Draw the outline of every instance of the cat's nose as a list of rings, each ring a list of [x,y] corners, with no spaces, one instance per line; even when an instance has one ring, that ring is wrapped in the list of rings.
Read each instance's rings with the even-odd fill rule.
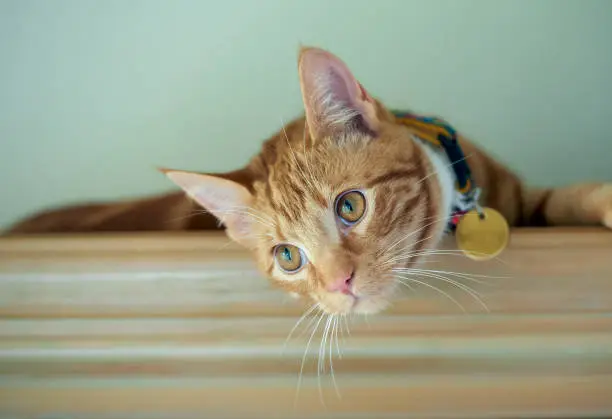
[[[353,294],[351,289],[354,276],[354,271],[351,267],[350,269],[345,270],[338,275],[335,280],[328,284],[327,289],[330,292],[338,292],[349,295]]]

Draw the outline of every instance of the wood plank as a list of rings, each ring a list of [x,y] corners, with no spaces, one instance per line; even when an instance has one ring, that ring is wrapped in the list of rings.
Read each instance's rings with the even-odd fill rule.
[[[0,383],[0,405],[8,412],[19,412],[24,417],[41,416],[55,413],[52,417],[72,418],[109,417],[197,418],[208,417],[288,418],[351,417],[371,418],[400,417],[406,418],[545,417],[609,417],[612,377],[596,376],[590,378],[557,376],[529,377],[531,385],[525,386],[525,377],[473,377],[457,376],[423,377],[383,377],[368,375],[364,376],[351,376],[340,382],[341,398],[336,397],[330,385],[324,385],[320,391],[315,379],[304,380],[296,401],[295,380],[276,377],[234,379],[214,378],[202,380],[176,379],[142,380],[81,380],[59,379],[52,382],[36,383],[14,380],[5,387]]]
[[[423,287],[402,294],[390,310],[378,316],[342,318],[338,324],[338,345],[328,339],[321,350],[321,323],[310,345],[311,328],[319,318],[306,318],[285,346],[285,339],[306,307],[270,287],[254,269],[246,253],[219,234],[110,234],[95,236],[10,237],[0,239],[0,417],[125,418],[277,417],[348,418],[372,417],[459,418],[612,417],[612,233],[601,229],[515,229],[509,249],[496,261],[482,263],[455,256],[437,257],[430,269],[463,273],[452,277],[480,293],[488,311],[468,293],[449,284],[433,283],[458,302],[465,312],[444,295]],[[342,397],[338,397],[328,368],[331,353],[337,386]],[[298,376],[303,360],[305,364],[296,406]],[[324,371],[317,373],[317,362],[325,354]]]

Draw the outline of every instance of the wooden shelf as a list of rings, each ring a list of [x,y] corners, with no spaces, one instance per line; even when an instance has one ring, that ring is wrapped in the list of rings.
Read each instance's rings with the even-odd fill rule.
[[[335,344],[331,347],[339,398],[329,373],[329,345],[325,347],[326,371],[317,376],[320,331],[309,347],[298,394],[298,375],[310,332],[307,319],[284,348],[286,337],[306,307],[271,287],[254,269],[246,253],[219,234],[110,234],[95,236],[8,237],[0,239],[0,417],[145,418],[259,417],[264,418],[386,418],[459,418],[612,417],[612,233],[602,229],[515,229],[509,249],[496,261],[482,263],[455,256],[437,256],[428,268],[481,276],[453,278],[478,292],[488,311],[470,294],[449,284],[435,283],[447,296],[422,286],[402,294],[388,311],[379,316],[349,318],[339,334],[341,359]]]

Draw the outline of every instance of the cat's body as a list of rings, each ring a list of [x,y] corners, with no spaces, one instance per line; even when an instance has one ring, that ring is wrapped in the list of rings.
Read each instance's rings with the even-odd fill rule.
[[[207,175],[178,171],[166,171],[167,175],[187,193],[172,193],[130,202],[101,204],[61,209],[40,214],[19,223],[10,230],[9,234],[67,232],[217,229],[222,219],[230,237],[251,250],[259,267],[275,284],[313,300],[328,312],[375,312],[383,308],[396,284],[394,270],[418,263],[418,254],[435,247],[442,236],[454,195],[454,173],[444,154],[414,138],[421,136],[418,128],[399,125],[393,114],[368,94],[339,59],[320,49],[303,49],[300,56],[300,77],[306,114],[284,127],[263,145],[261,152],[244,168],[227,174]],[[482,189],[481,204],[499,210],[511,226],[588,225],[606,225],[612,228],[612,184],[582,184],[559,189],[533,190],[522,184],[519,178],[466,139],[458,137],[475,182]],[[212,215],[200,211],[205,207]]]

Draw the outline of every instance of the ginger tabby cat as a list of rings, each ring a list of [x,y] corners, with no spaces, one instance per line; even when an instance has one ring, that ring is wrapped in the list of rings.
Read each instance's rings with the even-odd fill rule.
[[[384,309],[397,284],[397,269],[417,265],[425,250],[435,248],[443,236],[455,202],[455,176],[448,156],[421,140],[422,132],[398,122],[396,116],[365,90],[339,58],[319,48],[302,48],[299,55],[298,69],[306,115],[290,123],[263,144],[262,149],[245,168],[224,174],[204,174],[175,170],[162,171],[185,192],[169,194],[128,202],[85,205],[46,212],[20,222],[8,234],[70,232],[217,229],[221,220],[229,237],[250,250],[260,270],[276,285],[311,300],[328,313],[372,313]],[[500,211],[511,226],[602,225],[612,228],[612,184],[582,184],[558,189],[534,190],[523,185],[519,178],[459,135],[458,141],[469,165],[473,180],[481,188],[480,203]]]

